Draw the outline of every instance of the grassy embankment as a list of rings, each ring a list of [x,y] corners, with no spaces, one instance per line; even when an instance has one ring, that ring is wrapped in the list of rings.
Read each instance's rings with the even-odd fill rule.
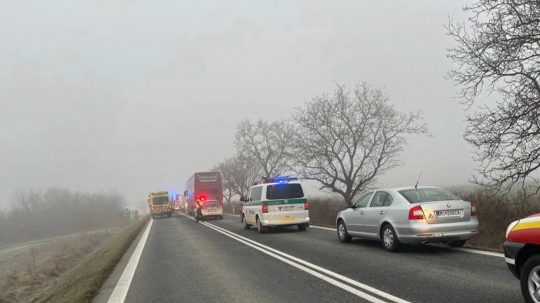
[[[14,264],[2,278],[0,285],[0,302],[34,302],[38,303],[51,302],[90,302],[126,251],[145,225],[147,218],[134,222],[113,232],[103,232],[87,234],[67,239],[56,240],[49,243],[27,249],[11,256],[4,256],[4,261],[10,262]]]

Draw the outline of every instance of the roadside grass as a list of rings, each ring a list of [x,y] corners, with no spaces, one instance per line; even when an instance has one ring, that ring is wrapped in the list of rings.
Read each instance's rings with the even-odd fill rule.
[[[502,251],[502,245],[505,240],[505,234],[507,226],[513,221],[540,212],[540,196],[536,195],[529,195],[525,196],[519,192],[513,192],[503,195],[495,194],[483,189],[478,189],[470,191],[466,191],[456,188],[451,190],[465,200],[473,202],[477,209],[477,214],[479,222],[479,234],[468,242],[468,246],[483,249]]]
[[[90,302],[108,277],[125,252],[138,235],[148,220],[147,217],[132,224],[117,234],[108,239],[100,248],[82,257],[82,259],[64,272],[58,271],[54,271],[44,272],[42,279],[57,279],[54,284],[47,287],[41,291],[34,291],[35,293],[28,302],[40,303],[51,302],[57,303]],[[31,281],[25,284],[29,283],[32,288]]]

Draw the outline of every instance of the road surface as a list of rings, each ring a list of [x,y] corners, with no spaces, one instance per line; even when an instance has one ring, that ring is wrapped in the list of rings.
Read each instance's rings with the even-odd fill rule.
[[[442,302],[446,303],[479,302],[501,303],[522,302],[518,281],[508,272],[503,257],[469,253],[442,247],[407,247],[397,254],[383,251],[375,241],[354,240],[351,244],[338,243],[334,231],[312,228],[305,232],[290,228],[273,231],[267,234],[259,234],[254,230],[244,230],[237,217],[227,216],[223,220],[197,223],[186,217],[177,217],[154,220],[150,228],[132,278],[125,284],[126,292],[125,302],[377,302]]]

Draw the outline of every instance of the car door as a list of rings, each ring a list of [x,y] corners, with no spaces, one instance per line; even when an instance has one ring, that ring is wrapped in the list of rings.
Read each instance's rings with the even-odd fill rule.
[[[364,216],[365,214],[365,210],[367,207],[372,196],[373,196],[373,192],[368,192],[362,195],[361,195],[359,199],[355,202],[354,201],[352,209],[347,215],[346,222],[348,230],[353,234],[365,233],[365,220]]]
[[[366,228],[365,232],[373,237],[378,237],[380,224],[383,219],[387,213],[390,206],[392,205],[393,201],[391,194],[385,191],[376,191],[371,200],[369,206],[365,211],[365,221],[366,223],[365,228]]]
[[[251,188],[247,206],[246,222],[249,224],[255,224],[256,222],[256,214],[257,214],[256,210],[260,208],[260,204],[258,203],[261,201],[262,187],[258,186],[256,187]]]

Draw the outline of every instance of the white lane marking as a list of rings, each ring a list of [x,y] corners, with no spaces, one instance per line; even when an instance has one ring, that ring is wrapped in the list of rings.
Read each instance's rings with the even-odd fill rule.
[[[366,293],[356,289],[335,279],[331,278],[309,268],[292,261],[248,242],[241,239],[233,235],[223,231],[219,230],[215,225],[204,222],[202,224],[222,234],[235,240],[259,251],[263,253],[281,261],[291,266],[303,271],[316,277],[330,284],[342,289],[359,297],[373,303],[388,303],[385,301],[381,300]]]
[[[483,255],[495,257],[504,258],[504,254],[495,252],[479,250],[478,249],[466,248],[454,248],[445,246],[437,245],[437,247],[446,248],[452,250],[468,253]],[[330,231],[335,232],[336,232],[336,229],[327,227],[314,225],[310,225],[311,228],[313,228]]]
[[[490,256],[503,258],[505,257],[503,253],[492,252],[488,251],[484,251],[475,249],[465,248],[450,248],[450,249],[463,252],[475,254]]]
[[[314,228],[324,230],[336,232],[336,229],[335,228],[331,228],[327,227],[314,225],[310,225],[310,228]]]
[[[328,275],[330,279],[334,278],[370,292],[393,302],[400,303],[410,303],[405,300],[357,281],[332,271],[326,269],[304,260],[275,249],[250,239],[242,236],[223,228],[207,222],[204,223],[204,225],[214,229],[244,243],[247,242],[260,248],[265,251],[268,251],[268,254],[274,254],[279,255],[297,263],[299,263],[299,266],[304,266]]]
[[[149,236],[150,231],[153,223],[153,219],[150,219],[138,243],[121,275],[114,288],[107,302],[110,303],[124,303],[133,278],[139,262],[142,255],[143,250]]]
[[[195,218],[194,218],[183,213],[180,213],[180,215],[185,217],[191,220],[196,222]]]

